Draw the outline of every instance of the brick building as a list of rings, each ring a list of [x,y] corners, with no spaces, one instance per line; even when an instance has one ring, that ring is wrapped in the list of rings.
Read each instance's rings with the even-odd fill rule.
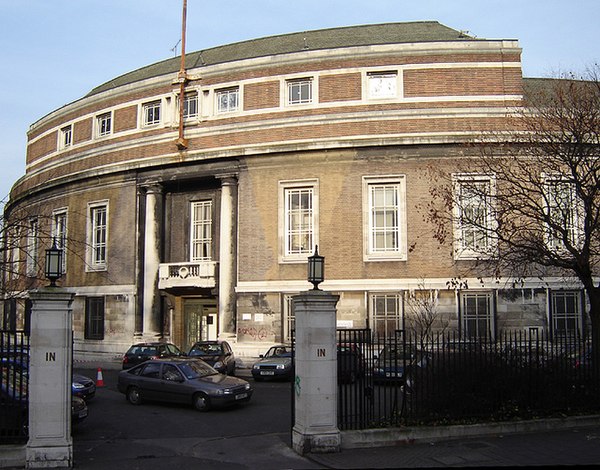
[[[326,258],[326,280],[321,287],[339,295],[338,327],[370,327],[381,333],[404,327],[411,314],[408,306],[418,291],[434,301],[440,327],[460,330],[464,335],[493,334],[503,329],[551,328],[558,316],[572,318],[574,328],[583,328],[581,292],[529,279],[517,290],[482,284],[464,291],[446,288],[448,280],[457,275],[456,256],[441,248],[416,208],[430,197],[426,165],[450,166],[469,149],[463,144],[504,126],[509,108],[520,105],[526,81],[521,74],[521,51],[517,41],[473,38],[434,21],[349,27],[290,34],[247,41],[187,54],[182,128],[179,124],[181,91],[178,57],[122,75],[33,123],[28,134],[26,173],[13,187],[6,217],[27,217],[27,231],[18,233],[26,254],[7,253],[34,287],[43,251],[54,237],[65,249],[65,273],[60,284],[75,293],[74,314],[75,354],[83,357],[121,354],[135,339],[168,338],[186,350],[195,339],[229,338],[240,355],[255,355],[272,343],[288,340],[293,324],[290,296],[311,287],[306,280],[306,262],[316,245]],[[27,309],[14,301],[8,309],[20,324],[26,321]]]

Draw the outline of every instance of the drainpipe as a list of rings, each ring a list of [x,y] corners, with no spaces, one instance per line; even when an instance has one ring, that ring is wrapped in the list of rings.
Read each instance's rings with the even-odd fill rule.
[[[178,75],[178,80],[180,84],[179,107],[179,130],[178,139],[176,140],[176,144],[179,150],[186,150],[188,147],[188,141],[184,137],[184,112],[185,86],[187,79],[185,64],[185,53],[186,31],[187,4],[187,0],[183,0],[181,48],[181,60],[180,69]]]

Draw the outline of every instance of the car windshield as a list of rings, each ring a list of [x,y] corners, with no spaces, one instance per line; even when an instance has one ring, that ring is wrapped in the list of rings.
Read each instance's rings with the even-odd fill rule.
[[[219,374],[216,370],[207,364],[203,362],[199,361],[191,361],[178,364],[181,371],[187,379],[193,379],[206,377],[212,375]]]
[[[271,347],[265,356],[265,358],[282,357],[291,357],[292,355],[291,349],[281,346],[277,346],[279,347]]]
[[[207,343],[203,344],[196,344],[190,352],[190,355],[195,355],[199,356],[208,355],[218,355],[222,354],[222,346],[219,344],[214,344]]]
[[[129,354],[146,356],[157,355],[157,348],[154,346],[135,346],[130,349]]]
[[[387,348],[382,351],[381,358],[385,361],[396,361],[411,360],[414,356],[412,352],[408,351],[393,349],[387,349]]]

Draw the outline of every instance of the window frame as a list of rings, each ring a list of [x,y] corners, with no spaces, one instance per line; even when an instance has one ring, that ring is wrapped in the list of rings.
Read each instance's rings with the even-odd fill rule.
[[[106,137],[112,135],[113,131],[112,121],[113,119],[112,115],[112,111],[101,113],[95,116],[95,134],[97,138]]]
[[[568,337],[574,335],[580,336],[583,333],[582,330],[583,321],[582,314],[584,310],[582,303],[582,292],[579,290],[550,290],[549,301],[549,323],[551,326],[552,335],[554,338],[559,337]],[[567,308],[567,297],[571,298],[574,309],[572,312],[567,312],[566,307],[564,312],[557,312],[557,297],[561,297]],[[574,321],[575,325],[572,330],[566,326],[569,321]],[[558,328],[560,320],[565,327]]]
[[[316,81],[314,77],[310,76],[311,77],[304,77],[285,79],[285,100],[286,106],[294,106],[309,105],[315,103],[316,89]],[[302,96],[304,87],[308,90],[308,98],[303,98]],[[294,94],[298,94],[298,98],[294,98]],[[293,91],[297,87],[299,87],[297,92]]]
[[[214,92],[214,96],[215,110],[216,114],[226,114],[238,112],[240,109],[241,103],[240,101],[241,97],[240,86],[234,86],[216,89]],[[221,98],[225,96],[227,97],[227,106],[221,107]],[[230,100],[232,96],[235,96],[235,106],[230,106]]]
[[[183,120],[190,120],[197,119],[199,115],[199,103],[200,105],[199,95],[198,91],[189,91],[184,93],[183,114]],[[195,103],[195,112],[190,113],[190,103]]]
[[[297,293],[293,294],[287,293],[282,293],[283,301],[283,333],[283,337],[286,342],[292,344],[294,339],[295,333],[295,328],[296,322],[295,313],[293,307],[293,298]]]
[[[93,296],[91,297],[86,297],[85,306],[85,316],[84,339],[89,340],[104,340],[105,334],[106,306],[105,296]]]
[[[306,179],[308,180],[286,181],[279,181],[279,223],[280,245],[280,262],[290,262],[303,263],[307,262],[307,257],[313,254],[315,245],[319,244],[319,188],[318,179]],[[310,208],[300,210],[310,210],[310,229],[298,232],[299,237],[306,231],[309,238],[308,246],[300,251],[290,250],[290,240],[293,236],[292,229],[290,229],[290,221],[292,217],[290,210],[290,202],[289,198],[292,192],[307,191],[308,189],[310,196]]]
[[[214,218],[213,209],[213,200],[208,200],[190,201],[190,229],[189,242],[190,246],[189,257],[190,262],[197,262],[212,261],[213,257],[213,222]],[[199,221],[195,216],[195,209],[200,207],[204,208],[208,207],[209,220],[203,218]],[[205,235],[205,231],[204,227],[208,227],[209,234],[209,238],[203,237],[195,237],[196,227],[200,227],[200,229]],[[207,254],[207,256],[195,256],[195,246],[208,246],[204,250]],[[204,209],[202,209],[202,214],[205,215]]]
[[[52,214],[52,226],[51,231],[53,242],[56,243],[56,247],[62,250],[62,273],[65,274],[66,272],[68,248],[67,246],[68,236],[68,210],[65,208],[54,210]]]
[[[453,174],[452,179],[454,204],[453,205],[453,251],[455,260],[491,259],[496,255],[498,246],[497,238],[494,234],[497,224],[494,214],[494,199],[496,192],[496,179],[494,175],[482,174]],[[476,192],[474,198],[479,200],[478,207],[484,206],[485,211],[483,217],[486,228],[479,228],[472,224],[463,224],[465,210],[465,206],[462,195],[468,185],[479,185],[481,184],[487,185],[485,192],[487,201],[481,202],[481,194]],[[479,237],[485,240],[483,246],[464,242],[471,238],[475,239]]]
[[[407,261],[407,217],[406,194],[406,175],[375,175],[363,176],[362,180],[363,214],[363,261]],[[375,217],[374,195],[373,190],[379,187],[387,189],[393,188],[395,193],[396,201],[393,211],[395,223],[391,231],[386,225],[375,225],[377,217]],[[386,235],[392,234],[396,241],[396,246],[389,249],[378,247],[377,240],[382,233]],[[391,211],[386,210],[386,215]]]
[[[370,100],[376,100],[397,99],[399,96],[400,85],[399,80],[400,75],[397,70],[389,70],[383,71],[372,71],[366,72],[365,81],[366,97]],[[381,87],[388,89],[379,93],[375,89],[375,79],[385,80]]]
[[[60,128],[59,133],[59,150],[63,150],[72,146],[73,144],[73,125],[69,124]]]
[[[163,107],[161,98],[154,100],[148,101],[141,104],[141,109],[142,127],[154,127],[160,125],[162,121],[162,109]]]
[[[573,246],[581,249],[584,234],[583,219],[584,219],[582,205],[577,197],[575,183],[560,175],[543,175],[543,194],[547,221],[553,221],[553,211],[561,211],[560,218],[555,224],[562,226],[569,225],[568,232],[570,233],[568,242]],[[567,250],[561,237],[556,235],[553,231],[551,225],[547,222],[545,232],[545,242],[547,247],[551,250],[559,252],[563,252]],[[552,202],[559,198],[567,200],[568,207],[560,207],[560,201],[553,206]],[[558,194],[558,192],[550,191],[555,189],[560,185],[569,189],[564,193]],[[565,216],[567,209],[569,213]]]
[[[28,220],[26,239],[26,276],[31,277],[35,277],[38,275],[39,265],[39,220],[37,217],[33,217]]]
[[[370,323],[372,331],[376,336],[386,338],[394,338],[397,330],[404,330],[405,313],[404,309],[403,294],[399,292],[378,292],[369,294],[370,316]],[[380,312],[379,306],[383,301],[384,311]],[[391,302],[394,306],[391,313],[389,307]],[[393,323],[393,328],[388,327]],[[383,328],[378,327],[383,323]]]
[[[107,200],[88,203],[87,224],[87,243],[86,272],[106,271],[108,266],[109,234],[109,204]],[[104,219],[104,223],[102,231],[104,235],[104,241],[98,241],[98,233],[99,227],[95,216],[98,210],[104,210],[105,214]],[[103,250],[103,255],[100,259],[97,255],[99,249]]]
[[[466,340],[474,340],[485,339],[494,340],[495,336],[496,303],[494,291],[479,291],[477,292],[460,292],[459,295],[461,337]],[[479,301],[484,299],[486,309],[484,314],[480,314],[479,311],[473,312],[468,311],[467,301],[474,298],[478,310],[480,306]],[[479,323],[484,322],[487,327],[487,331],[483,337],[479,331]],[[470,325],[472,321],[476,321],[476,327],[474,333]]]

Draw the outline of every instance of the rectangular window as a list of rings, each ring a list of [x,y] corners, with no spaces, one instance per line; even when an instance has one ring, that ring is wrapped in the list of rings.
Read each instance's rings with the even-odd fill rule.
[[[312,253],[313,247],[314,220],[313,205],[313,188],[309,187],[303,188],[288,188],[284,190],[285,196],[285,255],[307,255]]]
[[[104,340],[104,334],[105,304],[104,297],[86,297],[85,324],[85,339],[98,340]]]
[[[289,294],[284,294],[284,336],[285,340],[291,344],[294,342],[295,330],[295,316],[292,304],[292,299],[293,295]]]
[[[96,128],[97,136],[105,136],[111,134],[112,130],[112,116],[110,112],[108,113],[104,113],[96,117]]]
[[[234,87],[232,88],[224,89],[216,91],[216,95],[217,114],[225,113],[237,111],[239,107],[239,87]]]
[[[142,105],[143,111],[143,125],[148,126],[155,125],[160,123],[161,107],[161,100],[150,102]]]
[[[313,94],[313,80],[310,78],[303,78],[301,79],[291,80],[287,81],[287,103],[290,105],[311,103]]]
[[[492,207],[492,200],[494,193],[494,180],[488,176],[454,175],[455,204],[454,211],[454,221],[455,259],[472,259],[492,256],[496,246],[494,234],[494,221]]]
[[[52,232],[53,242],[56,243],[56,247],[63,251],[62,262],[62,272],[65,273],[66,271],[67,245],[67,210],[61,210],[53,212],[52,228]]]
[[[190,231],[191,235],[190,246],[191,248],[190,261],[194,262],[201,261],[208,261],[212,259],[212,201],[202,201],[198,202],[192,202],[191,207],[191,227]]]
[[[559,178],[546,178],[544,187],[546,200],[548,228],[547,229],[547,243],[550,248],[557,250],[564,250],[566,245],[580,247],[581,243],[582,227],[580,205],[578,204],[574,184]]]
[[[375,99],[396,98],[397,94],[398,74],[395,72],[374,72],[367,74],[367,82],[368,98]]]
[[[62,128],[61,127],[60,134],[60,138],[59,147],[60,149],[64,149],[71,146],[72,144],[72,125],[69,125]]]
[[[29,222],[26,241],[26,270],[27,276],[33,277],[38,274],[39,261],[38,257],[39,245],[39,224],[37,219],[30,219]]]
[[[183,117],[187,119],[190,118],[194,118],[198,116],[198,92],[193,92],[191,93],[186,93],[184,98],[183,109]]]
[[[580,293],[577,291],[553,291],[551,295],[551,315],[553,334],[561,336],[576,335],[580,333],[581,307]]]
[[[464,338],[477,339],[494,339],[494,320],[493,298],[492,294],[488,292],[486,293],[465,293],[461,294],[461,308],[463,335]]]
[[[396,330],[403,329],[402,306],[402,298],[400,294],[378,294],[371,297],[373,331],[377,336],[387,338],[394,338]]]
[[[365,260],[387,260],[391,259],[400,260],[405,260],[407,255],[406,244],[406,218],[405,195],[405,181],[403,176],[394,176],[390,177],[363,177],[363,202],[365,241]]]
[[[105,204],[97,204],[89,206],[88,237],[88,270],[105,270],[107,266],[108,214],[108,206]]]

